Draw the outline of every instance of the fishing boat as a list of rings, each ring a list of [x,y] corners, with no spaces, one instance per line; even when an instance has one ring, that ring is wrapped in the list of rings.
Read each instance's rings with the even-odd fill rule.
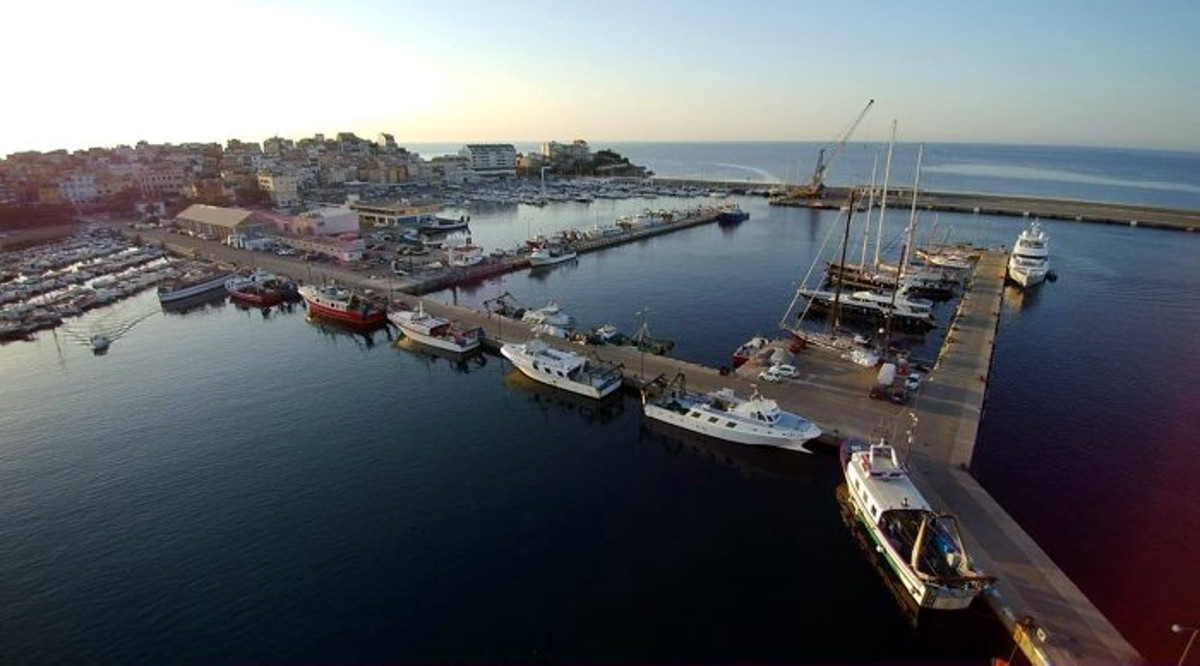
[[[1042,229],[1039,221],[1035,219],[1028,228],[1022,230],[1017,238],[1009,259],[1007,270],[1008,278],[1023,288],[1032,287],[1046,280],[1049,269],[1048,238]]]
[[[538,338],[524,343],[506,343],[501,348],[501,354],[525,375],[541,383],[595,399],[601,399],[615,392],[622,385],[623,375],[620,365],[593,363],[581,354],[552,348]]]
[[[770,341],[766,338],[761,336],[754,336],[738,347],[732,355],[732,364],[735,369],[742,366],[756,354],[766,348]]]
[[[388,320],[398,327],[406,336],[416,341],[442,350],[459,353],[466,353],[479,348],[482,332],[481,328],[465,329],[461,328],[452,321],[428,314],[423,310],[423,303],[419,302],[415,310],[402,309],[390,311],[387,316]]]
[[[283,301],[283,292],[280,282],[272,272],[256,270],[247,275],[236,275],[226,280],[224,284],[226,290],[232,299],[241,303],[261,307],[268,307],[277,305]]]
[[[756,392],[748,399],[739,398],[731,389],[725,388],[705,394],[688,392],[683,385],[683,378],[680,374],[658,398],[651,398],[648,390],[643,391],[643,412],[646,417],[684,429],[718,439],[739,444],[776,447],[806,453],[813,453],[805,444],[823,434],[820,428],[804,417],[780,409],[776,401],[763,397]]]
[[[322,286],[304,285],[298,290],[308,309],[309,315],[353,326],[374,326],[386,322],[386,312],[371,302],[351,290],[332,284]]]
[[[230,277],[230,272],[217,270],[200,270],[189,272],[173,280],[165,282],[158,287],[157,292],[160,303],[165,304],[192,298],[220,289],[224,289],[225,283]]]
[[[842,446],[841,457],[850,505],[894,575],[917,606],[930,609],[959,610],[967,608],[975,598],[996,579],[975,569],[966,551],[955,516],[935,512],[915,487],[892,446],[881,440],[874,444],[847,442]]]
[[[572,328],[575,322],[572,316],[562,311],[556,302],[552,300],[541,308],[525,310],[521,316],[523,322],[536,325],[544,324],[562,328]]]
[[[559,246],[542,245],[531,252],[529,256],[530,263],[532,267],[539,267],[548,266],[576,259],[578,253],[565,247]]]
[[[719,225],[725,226],[736,225],[750,218],[750,214],[742,209],[736,203],[722,208],[718,213],[717,219]]]
[[[461,217],[457,219],[444,218],[435,216],[424,216],[416,224],[416,230],[423,232],[434,233],[443,233],[465,229],[470,225],[465,217]]]

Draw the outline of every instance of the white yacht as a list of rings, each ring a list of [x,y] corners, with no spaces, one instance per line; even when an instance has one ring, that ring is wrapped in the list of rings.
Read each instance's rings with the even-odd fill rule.
[[[423,310],[423,303],[419,302],[416,310],[393,310],[388,312],[388,320],[399,328],[407,337],[424,344],[451,352],[462,353],[473,351],[479,347],[482,334],[480,328],[462,329],[449,320],[430,315]]]
[[[1007,270],[1010,279],[1023,288],[1032,287],[1044,281],[1049,269],[1048,239],[1038,220],[1034,220],[1027,229],[1022,230],[1018,236],[1009,259]]]
[[[857,315],[870,316],[881,319],[891,316],[894,322],[920,327],[934,327],[935,323],[932,311],[933,304],[930,300],[910,297],[907,289],[903,288],[895,291],[873,290],[842,291],[839,295],[836,291],[803,289],[799,290],[813,305],[825,308],[832,308],[835,301],[843,313]]]
[[[966,552],[955,517],[934,512],[910,480],[893,447],[882,441],[871,445],[844,443],[841,455],[850,506],[894,574],[916,604],[924,609],[959,610],[967,608],[976,596],[996,580],[976,570]]]
[[[823,434],[820,428],[804,417],[781,410],[775,401],[761,396],[757,392],[748,399],[738,398],[731,389],[726,388],[706,394],[688,392],[680,385],[669,386],[660,398],[652,400],[643,392],[643,413],[647,417],[681,428],[726,441],[748,445],[772,446],[811,454],[805,443]]]
[[[505,343],[501,349],[501,354],[528,377],[545,384],[596,399],[601,399],[615,392],[622,384],[623,376],[620,366],[592,364],[585,356],[572,352],[555,349],[537,338],[522,344],[516,343]]]

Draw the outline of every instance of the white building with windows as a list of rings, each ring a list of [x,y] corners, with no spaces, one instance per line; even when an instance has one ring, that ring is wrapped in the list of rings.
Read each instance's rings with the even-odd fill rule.
[[[467,144],[459,153],[466,161],[466,165],[469,170],[480,176],[489,177],[516,177],[516,150],[512,144]]]

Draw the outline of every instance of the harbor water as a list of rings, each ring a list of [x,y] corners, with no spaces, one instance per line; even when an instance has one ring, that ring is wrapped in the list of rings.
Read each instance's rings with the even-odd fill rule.
[[[262,313],[221,302],[180,314],[162,314],[151,291],[24,342],[0,346],[0,593],[0,657],[3,661],[328,660],[983,660],[1008,653],[986,614],[972,610],[949,627],[935,618],[912,622],[839,514],[837,458],[725,446],[645,426],[632,396],[599,406],[533,386],[496,355],[456,362],[392,344],[391,333],[354,334],[307,321],[302,311]],[[1187,233],[1047,222],[1058,280],[1029,293],[1006,292],[992,377],[973,472],[1149,660],[1175,659],[1182,647],[1167,627],[1200,618],[1200,576],[1190,563],[1200,544],[1195,387],[1200,378],[1197,348],[1200,240]],[[712,365],[726,365],[733,348],[754,334],[775,334],[794,290],[823,247],[831,254],[843,220],[837,212],[770,208],[762,198],[737,198],[752,218],[736,227],[702,226],[605,250],[539,273],[520,272],[428,296],[472,306],[506,293],[535,308],[553,299],[585,325],[610,321],[630,333],[644,320],[656,335],[676,340],[675,355]],[[627,212],[700,203],[663,199],[470,208],[472,236],[486,248],[507,247],[533,234],[607,223]],[[923,221],[917,235],[1009,246],[1024,220],[946,215]],[[83,344],[91,327],[134,321],[101,357]],[[1187,197],[1188,174],[1160,174],[1167,187],[1138,189]],[[754,143],[737,155],[732,143],[719,162],[754,167]],[[935,355],[940,332],[908,341],[917,356]],[[895,254],[905,213],[893,212],[884,235]],[[944,325],[953,302],[936,309]]]

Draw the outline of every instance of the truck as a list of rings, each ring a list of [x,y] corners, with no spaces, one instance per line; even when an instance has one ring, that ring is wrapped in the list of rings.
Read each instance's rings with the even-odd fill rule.
[[[895,363],[888,362],[881,365],[874,384],[868,395],[873,399],[884,400],[899,404],[904,404],[906,400],[906,393],[903,383],[897,384],[897,367]]]

